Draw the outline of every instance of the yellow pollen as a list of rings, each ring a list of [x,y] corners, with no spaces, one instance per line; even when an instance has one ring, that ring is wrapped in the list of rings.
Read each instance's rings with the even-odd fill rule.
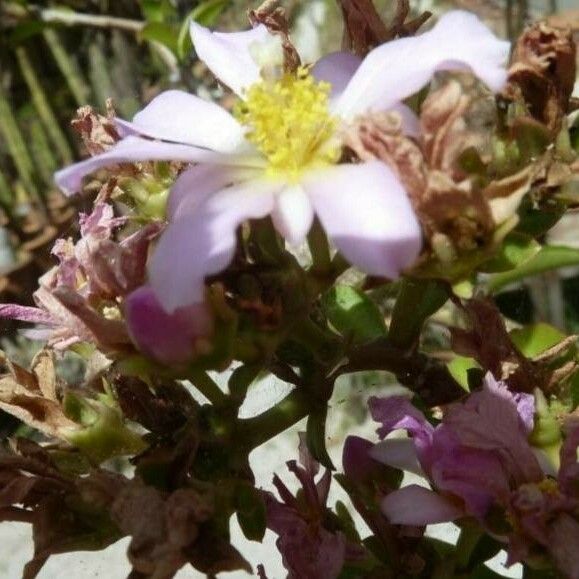
[[[558,483],[554,480],[549,478],[545,478],[536,485],[542,493],[550,495],[557,495],[559,491]]]
[[[237,104],[234,113],[237,119],[249,129],[246,137],[266,158],[268,162],[267,172],[273,176],[281,174],[287,179],[297,180],[305,169],[333,164],[339,160],[340,151],[339,147],[333,138],[336,131],[336,119],[329,114],[328,101],[330,83],[316,82],[305,68],[300,68],[295,75],[287,74],[277,80],[263,80],[251,86],[247,91],[245,100]]]

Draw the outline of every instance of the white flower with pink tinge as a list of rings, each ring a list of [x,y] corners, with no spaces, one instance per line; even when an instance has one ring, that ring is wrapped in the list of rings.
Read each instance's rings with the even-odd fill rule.
[[[116,121],[126,136],[109,151],[57,172],[56,179],[60,187],[71,194],[79,189],[83,177],[102,166],[150,160],[170,160],[194,163],[174,183],[167,206],[169,224],[152,256],[149,271],[150,284],[167,312],[203,300],[204,279],[228,267],[234,253],[237,227],[247,220],[271,216],[276,229],[293,246],[303,243],[316,215],[330,239],[347,260],[367,274],[395,278],[418,257],[422,241],[420,227],[403,186],[388,167],[380,161],[340,164],[342,127],[358,115],[395,109],[401,112],[407,133],[416,134],[418,121],[402,101],[424,87],[438,70],[469,69],[493,91],[500,91],[506,80],[505,65],[510,45],[496,38],[474,15],[457,10],[442,17],[432,30],[415,37],[396,40],[375,48],[363,60],[347,53],[334,53],[320,60],[311,70],[301,68],[295,76],[284,75],[274,78],[258,65],[260,48],[272,40],[264,25],[239,33],[213,33],[193,22],[191,33],[196,52],[218,79],[241,98],[234,115],[217,105],[181,91],[163,92],[129,122]]]

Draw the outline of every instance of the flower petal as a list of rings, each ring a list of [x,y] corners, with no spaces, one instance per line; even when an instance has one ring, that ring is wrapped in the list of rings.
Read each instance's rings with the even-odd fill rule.
[[[211,334],[213,327],[211,315],[207,307],[202,303],[179,309],[174,314],[168,314],[163,310],[152,289],[147,286],[142,286],[130,294],[124,302],[124,312],[130,336],[140,350],[146,354],[166,364],[175,364],[184,363],[194,358],[196,340]]]
[[[341,94],[362,62],[361,58],[349,52],[335,52],[325,56],[316,62],[312,68],[311,73],[316,80],[331,83],[331,88],[330,97],[333,99],[341,95]]]
[[[415,485],[409,485],[386,496],[381,503],[381,510],[392,524],[418,526],[453,521],[464,515],[463,510],[447,499],[428,489]]]
[[[231,33],[213,32],[195,22],[191,22],[190,33],[194,47],[198,56],[208,67],[217,78],[239,96],[243,96],[245,89],[260,80],[260,71],[250,52],[251,45],[253,44],[267,41],[270,37],[269,33],[263,24],[247,31]]]
[[[182,91],[176,90],[169,90],[158,95],[142,110],[135,115],[131,123],[117,118],[115,123],[142,135],[161,140],[207,148],[221,152],[230,152],[240,148],[245,142],[243,128],[230,113],[218,105]]]
[[[198,164],[181,173],[171,188],[167,206],[167,215],[170,221],[174,221],[187,214],[192,215],[198,206],[203,203],[208,196],[232,184],[248,180],[256,175],[255,169],[207,164]]]
[[[169,313],[202,300],[204,292],[204,279],[223,270],[231,262],[236,244],[236,229],[244,220],[263,217],[272,212],[274,205],[274,194],[283,186],[267,181],[257,181],[253,180],[226,188],[211,196],[204,203],[198,207],[193,215],[187,214],[170,224],[162,236],[152,257],[149,271],[150,283],[163,307]]]
[[[424,476],[424,472],[419,463],[414,442],[409,438],[390,438],[377,444],[369,451],[369,455],[375,460],[401,470],[411,472],[420,476]]]
[[[496,92],[502,88],[507,76],[505,65],[509,53],[510,43],[498,39],[475,15],[462,11],[453,11],[443,15],[432,30],[417,36],[388,42],[372,50],[366,57],[346,87],[337,104],[339,114],[348,117],[373,109],[384,110],[418,91],[427,84],[435,72],[441,70],[471,69],[490,89]]]
[[[412,264],[418,256],[422,243],[421,230],[407,195],[398,180],[386,165],[377,160],[368,163],[356,165],[340,165],[311,174],[302,183],[324,228],[337,247],[350,262],[368,274],[397,278],[402,270]]]
[[[274,225],[281,235],[293,246],[297,246],[303,242],[313,222],[314,214],[312,205],[308,197],[302,187],[298,186],[289,186],[276,196],[276,202],[272,217]]]
[[[84,177],[100,168],[121,163],[130,163],[153,160],[163,160],[189,162],[199,162],[212,163],[229,160],[233,163],[243,164],[243,159],[232,156],[227,157],[222,154],[187,145],[154,141],[135,136],[128,136],[120,141],[113,147],[106,152],[69,166],[55,173],[55,182],[68,196],[76,192],[80,189]]]
[[[20,304],[0,304],[0,318],[17,320],[32,323],[49,325],[54,324],[55,321],[49,313],[39,308],[19,305]]]

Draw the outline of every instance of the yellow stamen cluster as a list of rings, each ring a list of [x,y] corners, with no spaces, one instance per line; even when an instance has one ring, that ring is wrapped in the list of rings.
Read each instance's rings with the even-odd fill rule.
[[[249,129],[247,137],[268,160],[268,172],[273,176],[281,174],[287,179],[296,180],[305,169],[336,163],[339,157],[339,148],[333,140],[336,128],[336,121],[330,114],[328,106],[329,84],[316,81],[305,68],[301,68],[294,74],[286,74],[278,80],[263,80],[251,86],[247,91],[245,100],[239,103],[235,110],[235,117]]]

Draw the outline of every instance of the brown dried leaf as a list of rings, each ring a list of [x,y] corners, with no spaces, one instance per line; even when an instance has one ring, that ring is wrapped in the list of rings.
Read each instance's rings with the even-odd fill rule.
[[[520,352],[511,339],[498,309],[491,300],[475,298],[467,301],[462,308],[469,321],[469,329],[451,328],[452,348],[456,353],[476,359],[481,366],[492,373],[495,378],[506,381],[513,391],[524,392],[532,392],[535,387],[545,392],[551,392],[562,385],[577,369],[577,363],[573,361],[562,361],[560,365],[554,363],[564,352],[574,344],[576,337],[572,336],[564,340],[537,358],[528,359]]]
[[[33,372],[31,373],[12,363],[9,367],[10,374],[0,376],[0,408],[30,426],[52,437],[61,438],[63,431],[78,427],[75,423],[67,418],[57,397],[56,388],[57,384],[53,356],[47,351],[41,351],[34,359],[32,365]]]

